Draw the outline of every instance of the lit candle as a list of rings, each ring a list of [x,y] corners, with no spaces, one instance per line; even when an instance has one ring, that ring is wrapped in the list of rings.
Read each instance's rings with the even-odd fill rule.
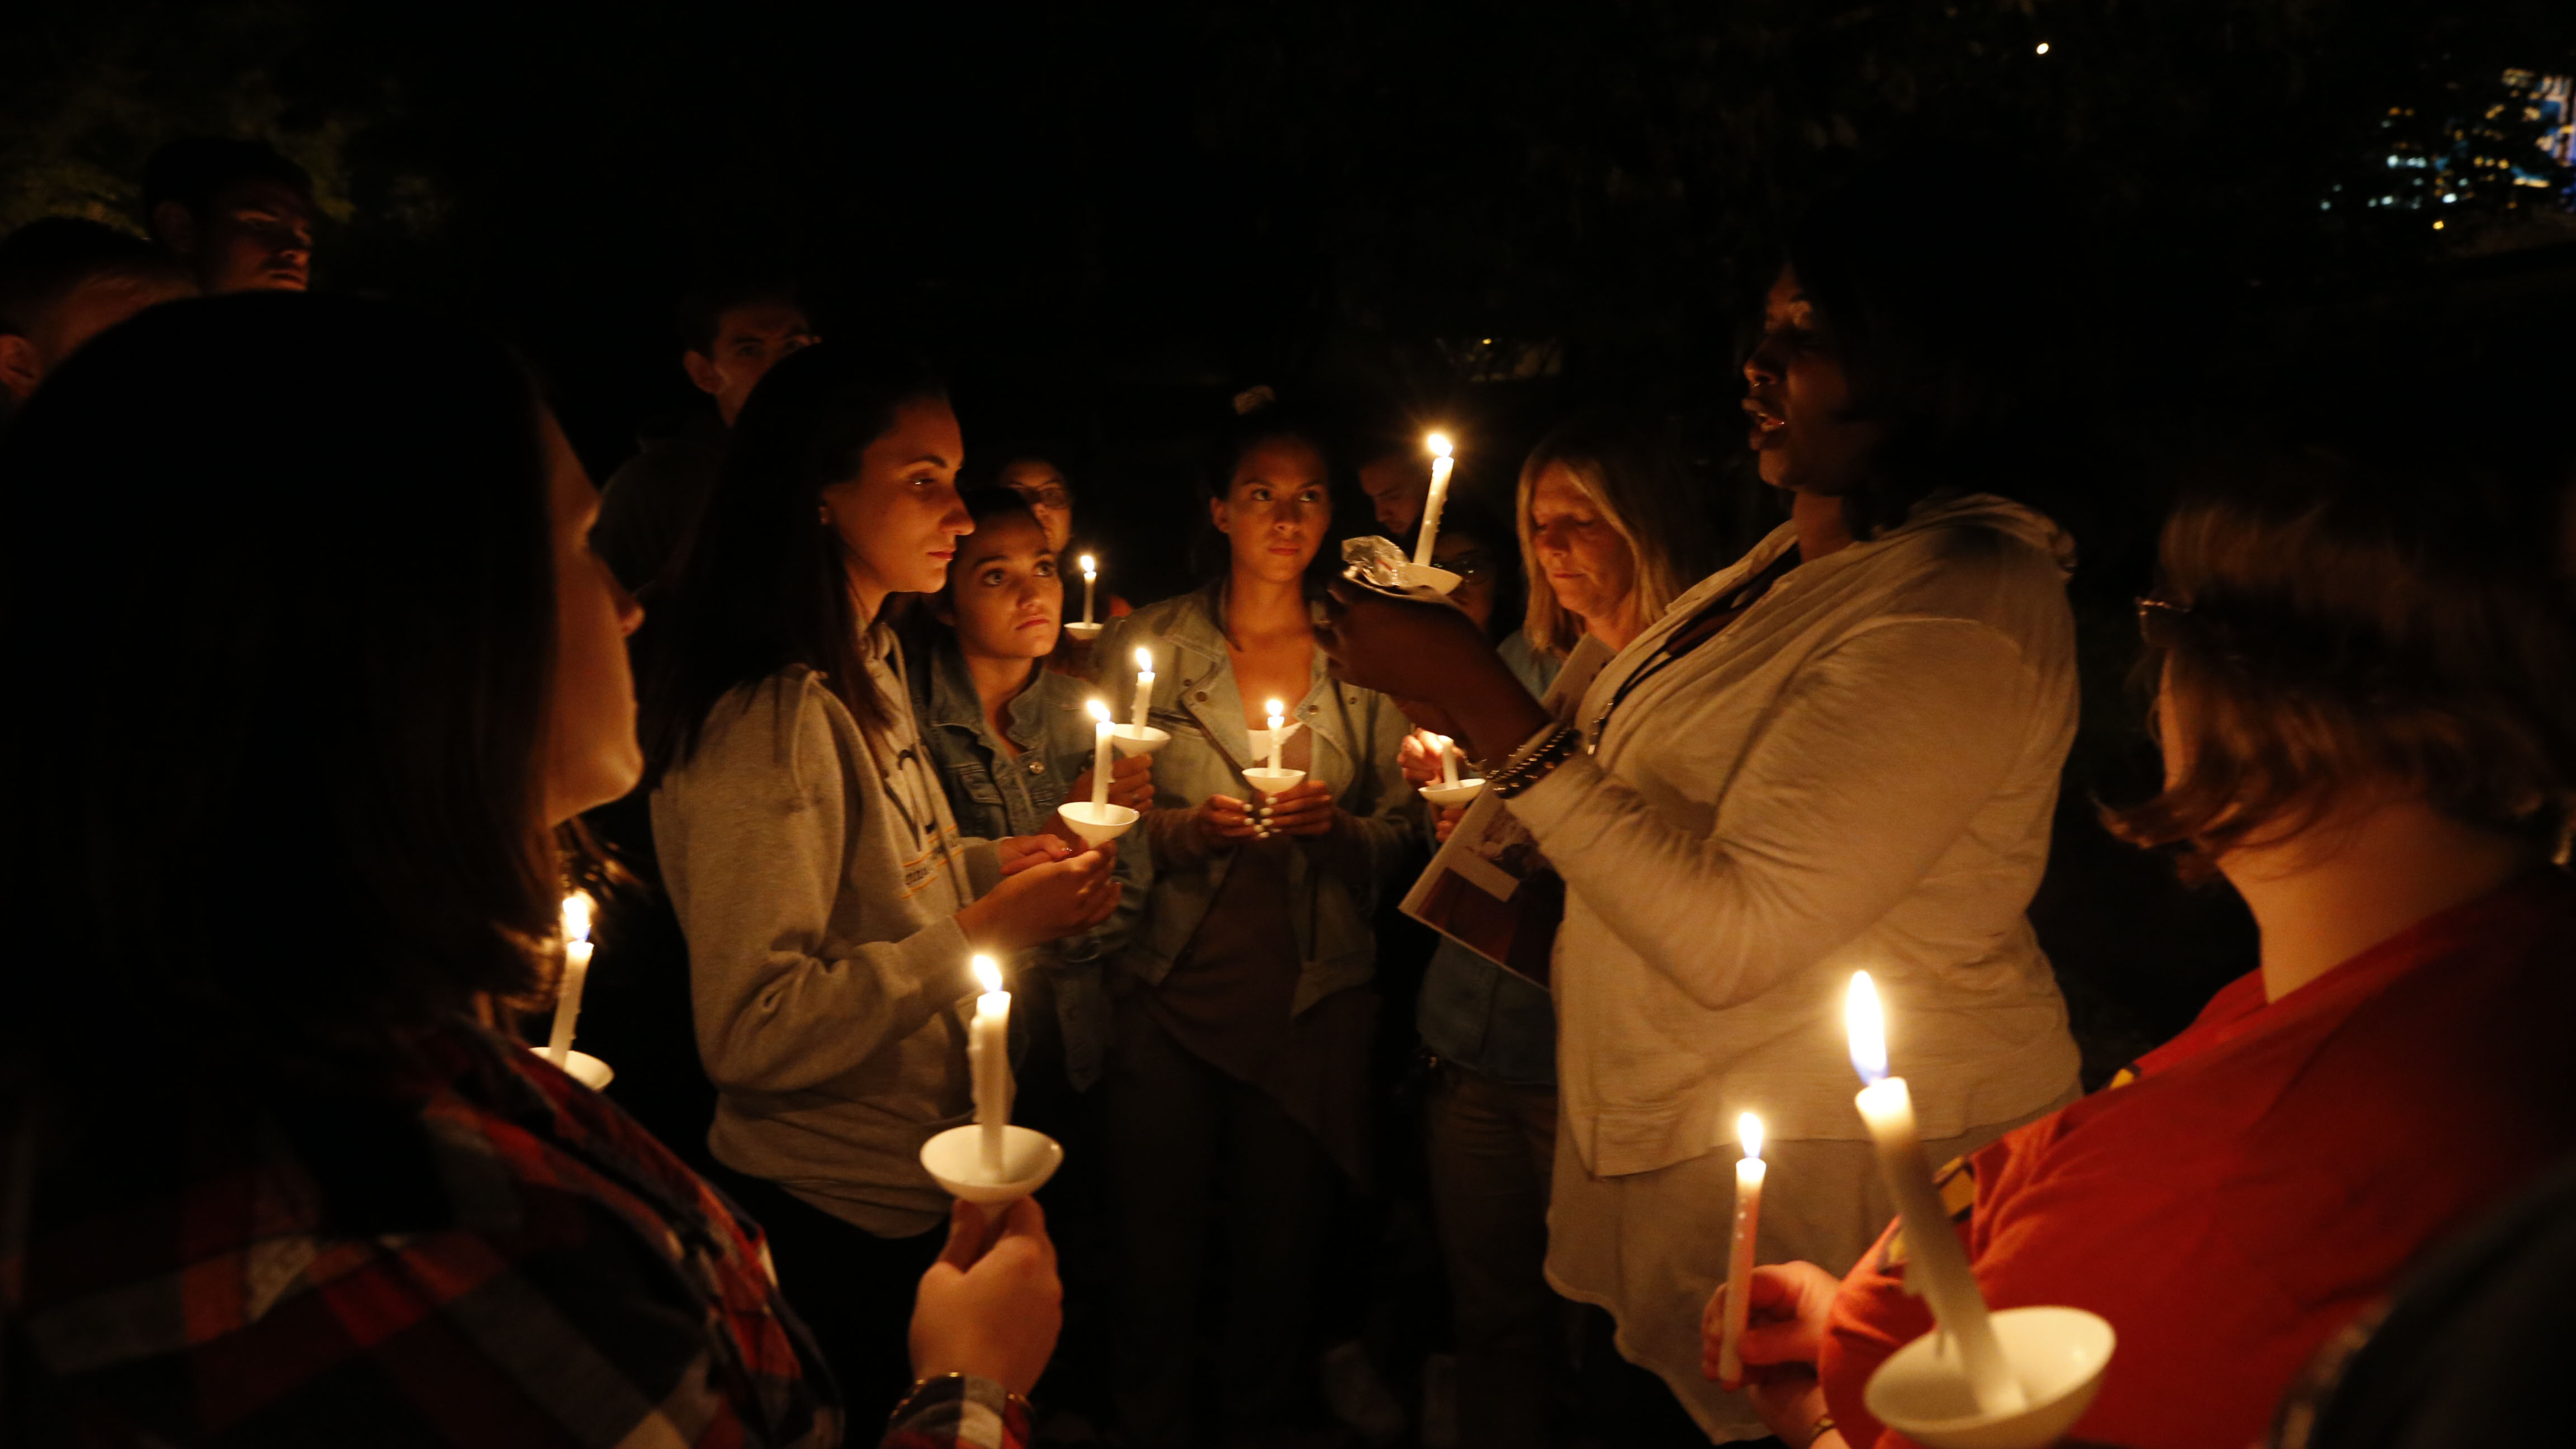
[[[1279,699],[1267,700],[1269,735],[1268,768],[1273,771],[1281,770],[1283,766],[1285,713],[1283,704]]]
[[[588,938],[591,927],[592,901],[585,893],[575,892],[565,896],[561,908],[562,931],[565,941],[565,965],[558,992],[558,1001],[546,1053],[550,1062],[560,1069],[567,1063],[593,948]]]
[[[978,997],[969,1043],[970,1066],[976,1122],[979,1128],[983,1166],[992,1181],[1003,1181],[1005,1133],[1010,1113],[1012,1084],[1008,1059],[1007,1038],[1011,996],[1003,988],[999,968],[990,956],[977,955],[972,958],[972,970],[983,990]]]
[[[1968,1386],[1982,1414],[2023,1411],[2028,1402],[1994,1335],[1987,1309],[1933,1179],[1931,1167],[1918,1137],[1905,1079],[1888,1075],[1882,1012],[1868,975],[1862,971],[1853,977],[1847,1004],[1847,1028],[1853,1065],[1867,1085],[1856,1100],[1875,1144],[1883,1178],[1897,1204],[1908,1260],[1904,1276],[1907,1289],[1927,1299],[1940,1330],[1956,1341]]]
[[[1089,701],[1087,707],[1095,721],[1095,751],[1091,805],[1104,808],[1108,803],[1109,782],[1112,771],[1112,724],[1107,704],[1097,699]]]
[[[1746,1112],[1738,1118],[1738,1138],[1744,1152],[1736,1167],[1735,1210],[1720,1351],[1720,1383],[1729,1390],[1739,1386],[1744,1376],[1739,1344],[1748,1322],[1750,1277],[1753,1272],[1760,1201],[1767,1166],[1760,1157],[1763,1133],[1759,1118]]]
[[[1428,567],[1432,561],[1436,537],[1453,466],[1452,446],[1445,434],[1434,432],[1425,441],[1434,456],[1428,490],[1413,563]]]
[[[1457,758],[1451,738],[1434,734],[1430,737],[1436,742],[1441,762],[1443,787],[1455,787],[1459,782]]]
[[[1132,709],[1132,725],[1141,737],[1147,727],[1151,692],[1155,677],[1151,652],[1148,648],[1140,646],[1133,651],[1138,670]]]
[[[1096,561],[1093,555],[1085,554],[1080,556],[1079,562],[1084,581],[1084,603],[1082,623],[1087,626],[1093,623],[1094,613],[1094,592],[1096,581]]]

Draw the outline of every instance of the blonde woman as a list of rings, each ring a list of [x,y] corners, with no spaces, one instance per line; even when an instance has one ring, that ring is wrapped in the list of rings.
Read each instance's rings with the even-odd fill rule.
[[[1555,1010],[1549,989],[1452,940],[1443,940],[1428,966],[1417,1008],[1417,1026],[1434,1068],[1424,1127],[1437,1225],[1451,1287],[1458,1352],[1459,1442],[1504,1449],[1556,1442],[1548,1417],[1564,1372],[1555,1296],[1544,1279],[1546,1223],[1558,1111]],[[1530,590],[1522,627],[1497,649],[1517,679],[1559,719],[1570,719],[1589,678],[1708,567],[1707,527],[1677,456],[1651,430],[1597,415],[1558,427],[1532,451],[1521,470],[1514,513]],[[1407,769],[1418,785],[1439,776],[1436,758],[1408,742]]]

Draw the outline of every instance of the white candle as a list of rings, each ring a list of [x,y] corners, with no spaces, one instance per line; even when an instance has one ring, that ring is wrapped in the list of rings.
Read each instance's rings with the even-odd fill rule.
[[[1867,972],[1853,977],[1847,1004],[1847,1028],[1854,1068],[1868,1084],[1856,1100],[1874,1141],[1883,1178],[1897,1204],[1907,1255],[1905,1286],[1928,1301],[1939,1329],[1956,1341],[1968,1386],[1982,1414],[2020,1412],[2028,1402],[1996,1339],[1987,1310],[1949,1216],[1944,1209],[1916,1128],[1905,1079],[1888,1075],[1882,1013]]]
[[[1268,768],[1273,771],[1281,770],[1284,750],[1284,706],[1281,701],[1275,699],[1267,701],[1269,735]]]
[[[1086,705],[1095,721],[1095,751],[1091,805],[1104,808],[1108,803],[1109,783],[1112,771],[1112,726],[1107,704],[1094,698]]]
[[[1084,581],[1084,603],[1082,623],[1087,626],[1093,623],[1094,613],[1094,590],[1096,582],[1096,562],[1093,555],[1085,554],[1080,556],[1079,562]]]
[[[1005,1132],[1010,1113],[1012,1087],[1007,1048],[1011,996],[1003,987],[998,965],[986,955],[972,957],[972,970],[984,992],[979,995],[969,1043],[970,1067],[976,1122],[980,1130],[982,1165],[992,1181],[1003,1181]]]
[[[1459,783],[1457,757],[1451,737],[1432,735],[1439,751],[1442,771],[1442,786],[1453,787]]]
[[[1413,563],[1428,567],[1432,561],[1436,537],[1453,466],[1452,447],[1445,434],[1434,432],[1427,437],[1426,444],[1434,456],[1429,485]]]
[[[588,939],[591,927],[592,903],[586,893],[575,892],[565,896],[561,909],[562,932],[565,939],[565,965],[546,1054],[551,1063],[559,1068],[566,1066],[594,945]]]
[[[1744,1151],[1736,1167],[1735,1209],[1720,1352],[1720,1383],[1731,1389],[1744,1379],[1739,1344],[1748,1322],[1750,1281],[1754,1264],[1760,1202],[1767,1167],[1760,1157],[1763,1133],[1759,1118],[1746,1112],[1738,1118],[1738,1139]]]
[[[1132,725],[1140,737],[1147,727],[1151,692],[1155,677],[1151,652],[1148,648],[1141,646],[1133,651],[1138,670],[1132,708]]]

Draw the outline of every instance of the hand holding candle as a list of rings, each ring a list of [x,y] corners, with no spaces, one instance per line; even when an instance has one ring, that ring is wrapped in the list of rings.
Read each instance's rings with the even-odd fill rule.
[[[1433,431],[1426,439],[1426,447],[1433,455],[1429,488],[1420,525],[1413,561],[1416,565],[1428,567],[1432,562],[1438,528],[1454,463],[1452,445],[1445,434]]]
[[[968,1041],[975,1121],[979,1129],[981,1165],[992,1180],[1000,1181],[1004,1174],[1005,1131],[1010,1115],[1011,1081],[1007,1043],[1011,995],[1003,989],[999,968],[990,956],[977,955],[972,958],[972,970],[982,988]]]
[[[1738,1118],[1738,1137],[1744,1151],[1736,1170],[1735,1208],[1720,1351],[1719,1382],[1730,1391],[1741,1386],[1744,1376],[1740,1345],[1748,1320],[1760,1201],[1767,1166],[1760,1157],[1763,1135],[1760,1120],[1749,1112]]]
[[[1931,1167],[1920,1142],[1905,1079],[1888,1075],[1882,1010],[1867,972],[1854,974],[1847,1003],[1847,1029],[1854,1068],[1868,1084],[1856,1100],[1876,1146],[1882,1175],[1897,1204],[1907,1257],[1905,1281],[1909,1290],[1928,1300],[1939,1329],[1956,1342],[1968,1386],[1982,1414],[2001,1414],[2022,1411],[2028,1401],[1994,1334],[1988,1311],[1933,1179]]]
[[[594,945],[589,941],[592,919],[592,900],[586,893],[575,891],[564,898],[561,909],[562,932],[565,942],[565,962],[546,1054],[551,1063],[559,1068],[566,1067]]]

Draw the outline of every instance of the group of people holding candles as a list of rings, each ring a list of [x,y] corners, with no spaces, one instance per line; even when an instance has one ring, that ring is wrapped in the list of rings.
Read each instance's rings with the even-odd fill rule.
[[[1981,1325],[1998,1309],[2080,1308],[2117,1338],[2077,1438],[2159,1449],[2339,1424],[2336,1359],[2416,1260],[2576,1151],[2568,837],[2576,804],[2576,637],[2566,479],[2493,477],[2458,459],[2247,447],[2204,469],[2164,530],[2158,588],[2139,602],[2163,788],[2106,813],[2115,830],[2241,892],[2261,929],[2261,966],[2106,1089],[2080,1099],[2065,1007],[2028,921],[2077,713],[2071,539],[2033,500],[2049,485],[2046,243],[2012,219],[1858,190],[1822,204],[1794,234],[1744,367],[1750,446],[1790,521],[1728,563],[1667,441],[1612,412],[1568,418],[1523,463],[1506,526],[1431,488],[1417,555],[1455,578],[1447,601],[1399,598],[1334,577],[1332,440],[1259,397],[1210,446],[1204,583],[1064,649],[1070,487],[1034,457],[961,492],[969,445],[938,377],[895,350],[834,340],[784,355],[741,403],[707,505],[643,615],[588,542],[598,499],[528,376],[498,344],[400,306],[327,297],[225,297],[155,307],[85,347],[0,432],[0,668],[48,688],[7,716],[12,1009],[0,1023],[0,1439],[12,1444],[527,1443],[839,1444],[877,1431],[899,1447],[1026,1445],[1063,1305],[1043,1212],[950,1202],[920,1152],[982,1103],[1074,1143],[1111,1223],[1114,1403],[1127,1445],[1275,1442],[1292,1413],[1337,1183],[1365,1179],[1378,906],[1463,819],[1420,800],[1454,747],[1545,857],[1564,902],[1545,982],[1445,943],[1416,1003],[1433,1070],[1424,1134],[1459,1347],[1459,1443],[1508,1446],[1643,1430],[1554,1420],[1564,1299],[1586,1305],[1703,1438],[1878,1449],[1907,1442],[1872,1408],[1871,1375],[1939,1323],[1978,1412],[2008,1418],[2029,1387]],[[660,886],[686,935],[697,1050],[716,1091],[711,1180],[515,1034],[570,976],[565,894],[632,895],[574,822],[643,789]],[[1088,799],[1138,812],[1122,838],[1087,843],[1057,808]],[[1160,745],[1103,762],[1092,704]]]

